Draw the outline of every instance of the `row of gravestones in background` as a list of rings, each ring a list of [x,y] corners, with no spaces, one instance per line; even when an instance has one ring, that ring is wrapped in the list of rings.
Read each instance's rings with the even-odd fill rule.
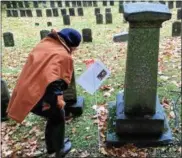
[[[4,34],[3,32],[4,46],[7,47],[13,47],[15,45],[14,40],[13,34],[10,32],[5,32]],[[86,29],[82,29],[82,34],[83,42],[92,42],[92,30],[88,28],[84,28]],[[180,36],[182,31],[181,30],[181,22],[177,21],[178,22],[174,22],[172,25],[172,34],[173,38],[175,36]],[[46,30],[42,30],[41,29],[40,34],[41,39],[42,39],[50,33],[50,31]]]
[[[15,9],[11,10],[6,10],[7,12],[7,17],[33,17],[32,10],[28,9],[14,10]],[[49,17],[58,17],[59,15],[59,10],[58,8],[55,8],[51,9],[46,9],[46,16]],[[177,12],[177,20],[182,19],[182,9],[178,9]],[[78,16],[84,16],[83,8],[77,8]],[[73,8],[69,8],[68,11],[69,11],[69,15],[71,16],[75,16],[75,9]],[[36,9],[36,13],[37,17],[41,17],[43,16],[42,11],[41,9]],[[60,9],[62,17],[63,15],[67,15],[67,10],[65,9]],[[98,14],[100,14],[100,8],[95,8],[95,15]],[[111,13],[111,8],[105,8],[105,13]],[[119,13],[123,13],[123,12],[122,8],[119,8]]]
[[[71,5],[69,4],[72,4],[72,7],[82,7],[80,6],[87,7],[93,7],[91,6],[97,7],[98,5],[97,1],[65,1],[64,7],[70,7]],[[18,8],[16,7],[23,8],[29,8],[30,6],[30,2],[28,1],[6,1],[6,7],[9,8]],[[40,4],[42,4],[42,7],[47,7],[47,3],[46,1],[42,1],[38,2],[39,1],[33,1],[33,4],[32,4],[34,8],[39,8]],[[54,8],[55,7],[63,7],[63,2],[61,1],[50,1],[50,7]],[[169,8],[173,8],[174,6],[174,1],[154,1],[150,0],[147,2],[158,2],[164,4],[166,4],[167,3]],[[114,6],[114,1],[103,1],[103,6],[107,6],[109,2],[110,6]],[[180,8],[182,6],[182,2],[180,1],[176,1],[176,8]],[[119,1],[119,4],[123,4],[124,2],[124,1]],[[125,1],[126,2],[124,3],[133,2],[137,2],[135,1]],[[57,6],[56,4],[57,2]]]

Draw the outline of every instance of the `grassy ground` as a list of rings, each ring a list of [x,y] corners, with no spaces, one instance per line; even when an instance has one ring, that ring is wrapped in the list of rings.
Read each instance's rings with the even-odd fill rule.
[[[98,130],[97,126],[91,118],[96,112],[91,108],[95,104],[103,104],[109,101],[115,100],[116,94],[122,89],[124,82],[125,66],[125,62],[127,50],[127,43],[113,43],[112,36],[122,31],[128,31],[128,23],[123,23],[123,15],[118,13],[118,3],[115,3],[115,6],[111,8],[113,16],[113,24],[96,25],[94,13],[94,7],[88,8],[84,8],[84,16],[80,17],[76,16],[71,18],[71,23],[70,27],[74,28],[80,31],[84,28],[88,28],[92,29],[93,43],[82,43],[74,55],[76,77],[78,77],[86,68],[83,62],[86,59],[100,59],[111,71],[111,76],[104,83],[104,85],[110,85],[114,90],[110,97],[103,97],[104,92],[101,90],[97,91],[96,98],[97,102],[95,102],[95,96],[91,96],[78,86],[77,87],[78,95],[84,96],[85,102],[84,112],[82,116],[74,119],[66,125],[66,133],[70,138],[73,145],[73,149],[68,156],[69,157],[79,156],[78,157],[84,156],[97,157],[102,156],[98,150]],[[2,77],[7,81],[10,92],[14,87],[18,76],[23,66],[30,51],[40,40],[40,30],[49,30],[54,28],[59,30],[67,26],[63,25],[62,17],[50,18],[45,17],[45,13],[42,18],[6,18],[6,12],[2,9],[2,32],[11,32],[14,34],[15,42],[15,47],[9,48],[2,46]],[[181,42],[179,37],[171,37],[172,24],[176,19],[176,11],[175,7],[172,11],[172,19],[163,23],[163,27],[161,28],[160,39],[160,52],[159,57],[161,61],[159,64],[159,69],[161,72],[158,77],[158,94],[161,101],[164,96],[168,100],[170,108],[169,109],[165,109],[169,119],[170,127],[174,130],[175,128],[175,118],[171,118],[170,114],[172,110],[172,101],[177,99],[179,93],[170,91],[180,91],[180,80],[181,76],[180,69],[181,69],[180,52]],[[36,137],[38,139],[37,144],[38,144],[37,148],[42,151],[44,147],[44,142],[43,135],[45,120],[31,114],[25,120],[23,125],[14,125],[14,121],[9,121],[7,126],[10,127],[14,126],[13,131],[10,135],[10,137],[13,141],[12,146],[16,147],[16,144],[35,138],[36,131],[39,133]],[[151,149],[154,154],[160,157],[161,150],[166,155],[172,154],[172,156],[180,156],[179,146],[181,130],[177,131],[172,131],[176,145],[170,147]],[[181,114],[179,113],[181,109],[180,105],[181,101],[180,98],[177,103],[177,111],[179,119],[179,123],[181,124]],[[100,2],[101,13],[105,14],[105,7],[102,7]],[[49,27],[46,26],[48,21],[52,22],[53,26]],[[39,26],[35,26],[35,23],[39,23]],[[37,129],[32,130],[33,126]],[[35,9],[33,13],[35,17]],[[180,125],[176,128],[180,129]]]

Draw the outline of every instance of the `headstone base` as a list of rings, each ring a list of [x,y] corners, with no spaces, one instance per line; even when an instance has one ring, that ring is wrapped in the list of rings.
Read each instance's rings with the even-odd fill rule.
[[[109,110],[108,119],[107,132],[106,141],[106,145],[108,148],[113,147],[120,147],[126,144],[133,144],[138,147],[151,147],[164,146],[172,143],[172,134],[167,121],[165,113],[164,114],[164,131],[161,135],[157,137],[152,135],[150,136],[151,137],[142,135],[138,136],[130,134],[126,135],[120,136],[116,134],[116,103],[114,102],[109,102],[108,105],[108,112]]]
[[[82,96],[78,96],[77,98],[77,102],[72,104],[68,103],[66,103],[65,108],[65,115],[68,116],[69,116],[70,112],[71,114],[72,112],[73,116],[80,116],[83,112],[84,102],[84,98]]]

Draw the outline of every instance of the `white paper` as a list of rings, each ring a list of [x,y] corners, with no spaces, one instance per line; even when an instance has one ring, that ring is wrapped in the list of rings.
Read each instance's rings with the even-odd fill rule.
[[[77,84],[78,84],[89,93],[91,94],[95,94],[93,93],[100,87],[103,82],[104,81],[109,77],[110,73],[109,71],[103,63],[99,61],[95,61],[80,77],[76,80]]]

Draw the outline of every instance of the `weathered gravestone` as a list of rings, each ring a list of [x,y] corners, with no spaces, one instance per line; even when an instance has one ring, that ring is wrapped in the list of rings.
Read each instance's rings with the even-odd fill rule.
[[[84,8],[77,8],[78,16],[84,16],[83,9]]]
[[[118,147],[126,143],[131,143],[137,146],[149,146],[166,145],[172,141],[172,135],[168,125],[165,113],[163,108],[158,99],[157,94],[157,77],[159,46],[159,40],[160,28],[163,22],[171,18],[171,14],[169,11],[168,7],[162,4],[147,3],[138,3],[132,3],[124,4],[124,17],[129,23],[129,33],[127,54],[126,67],[124,93],[119,93],[116,98],[116,102],[109,102],[108,131],[106,141],[106,145],[109,147],[113,146]]]
[[[38,1],[33,1],[33,6],[34,8],[38,8],[39,6]]]
[[[61,14],[62,16],[67,14],[67,13],[66,9],[61,9]]]
[[[103,6],[107,6],[107,1],[104,0],[103,2]]]
[[[47,6],[47,2],[46,1],[42,1],[42,5],[45,9]]]
[[[53,14],[54,17],[58,17],[59,16],[58,9],[57,8],[53,8],[52,10]]]
[[[10,2],[12,3],[12,7],[14,8],[17,8],[17,2],[15,1]]]
[[[128,41],[128,32],[121,32],[123,33],[115,34],[113,37],[113,41],[116,42],[124,42]]]
[[[70,16],[68,15],[63,15],[63,24],[66,25],[70,25]]]
[[[96,14],[96,24],[103,24],[103,15],[101,14]]]
[[[39,23],[35,23],[35,26],[39,26]]]
[[[88,7],[92,7],[92,1],[87,1],[87,5]]]
[[[94,14],[95,12],[95,15],[100,14],[100,8],[95,8],[94,12],[95,10]]]
[[[32,10],[28,9],[27,8],[26,13],[27,17],[33,17]]]
[[[174,7],[174,1],[168,1],[168,5],[169,9],[173,9]]]
[[[70,7],[70,2],[69,1],[65,1],[65,5],[66,7]]]
[[[41,30],[40,33],[41,40],[47,36],[50,32],[49,30]]]
[[[110,6],[114,6],[114,0],[113,0],[111,1],[110,2]]]
[[[13,8],[12,13],[13,17],[18,17],[18,10],[14,10]]]
[[[105,16],[106,24],[112,24],[112,15],[113,14],[106,12]]]
[[[6,10],[7,16],[8,17],[12,17],[13,15],[12,16],[12,11],[10,10]]]
[[[69,15],[71,16],[75,16],[75,12],[74,8],[69,8]]]
[[[77,7],[77,2],[76,1],[72,1],[72,7]]]
[[[7,47],[13,47],[15,45],[14,42],[14,38],[12,33],[10,32],[5,32],[4,34],[3,32],[4,46]]]
[[[176,1],[176,8],[181,8],[182,6],[182,1]]]
[[[20,10],[20,16],[22,17],[26,17],[26,10],[22,10],[24,9]]]
[[[87,1],[82,1],[83,5],[83,7],[87,7],[87,3],[88,5]]]
[[[58,1],[57,3],[58,7],[62,7],[62,1]]]
[[[83,42],[92,42],[92,30],[88,28],[84,28],[86,29],[82,29],[82,34]]]
[[[47,26],[50,27],[48,26],[52,26],[52,22],[47,22]]]
[[[181,22],[176,21],[176,23],[175,21],[172,25],[172,34],[173,38],[175,36],[181,36],[181,32],[182,28],[180,27],[182,27]]]
[[[119,2],[119,13],[123,13],[123,2]]]
[[[5,80],[4,81],[1,77],[1,121],[6,121],[8,119],[7,114],[6,112],[10,97],[9,91],[6,83]]]
[[[80,7],[82,6],[82,2],[81,1],[77,1],[77,6]]]
[[[111,13],[111,8],[105,8],[105,13]]]
[[[18,7],[20,8],[24,8],[23,1],[17,1]]]
[[[50,6],[51,8],[55,8],[55,1],[50,1]]]
[[[182,19],[182,9],[178,9],[177,12],[177,18],[178,20]]]
[[[6,1],[6,6],[7,8],[11,8],[11,2],[10,1]]]
[[[65,113],[67,117],[71,112],[74,116],[79,116],[83,113],[84,99],[82,96],[78,96],[77,98],[76,86],[75,79],[74,70],[73,72],[71,82],[69,86],[68,85],[68,89],[63,92],[63,97],[66,104],[65,107]]]
[[[30,7],[29,2],[30,1],[24,1],[24,4],[25,8],[29,8]]]
[[[38,17],[42,17],[42,10],[40,9],[36,9],[37,18]]]
[[[48,17],[52,17],[52,10],[50,9],[46,9],[46,16]]]
[[[97,1],[93,1],[93,6],[95,7],[99,6],[98,5]]]

